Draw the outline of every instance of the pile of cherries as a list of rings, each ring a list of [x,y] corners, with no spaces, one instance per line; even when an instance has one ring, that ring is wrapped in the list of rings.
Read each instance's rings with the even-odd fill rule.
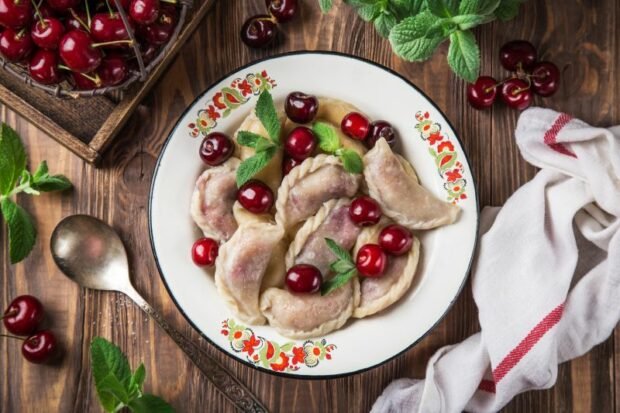
[[[69,81],[76,90],[87,90],[121,84],[137,66],[136,57],[130,37],[113,0],[0,0],[0,25],[2,29],[0,36],[0,54],[7,60],[27,67],[31,78],[42,84],[58,84],[65,80]],[[174,0],[121,0],[120,4],[128,16],[128,23],[138,39],[143,60],[148,63],[156,56],[161,46],[168,42],[176,26],[178,18],[178,11]]]
[[[503,67],[513,73],[501,82],[489,76],[480,76],[474,84],[469,84],[467,88],[467,97],[471,106],[481,110],[491,107],[499,94],[502,100],[508,107],[521,110],[528,108],[531,104],[534,93],[543,97],[551,96],[558,90],[560,81],[560,71],[554,63],[546,61],[537,61],[537,50],[531,43],[524,40],[516,40],[506,43],[501,47],[499,57]]]
[[[43,306],[38,299],[30,295],[23,295],[15,298],[9,305],[2,316],[2,320],[5,327],[14,336],[0,335],[1,336],[23,340],[21,351],[24,358],[29,361],[37,364],[50,361],[58,354],[56,338],[50,330],[39,330],[44,317],[44,313]],[[28,338],[22,339],[15,336],[25,336]]]
[[[378,244],[371,243],[363,245],[358,251],[355,260],[356,269],[362,277],[380,277],[384,275],[390,256],[397,256],[405,254],[411,249],[413,238],[411,232],[406,228],[397,224],[392,224],[384,227],[380,232],[378,239]],[[286,276],[286,285],[291,292],[300,293],[313,293],[319,291],[323,281],[323,276],[318,268],[310,264],[296,264],[288,270]],[[381,218],[382,214],[381,208],[375,200],[367,196],[361,196],[353,200],[349,208],[349,216],[356,225],[363,227],[377,224]]]
[[[250,17],[242,27],[240,35],[243,42],[248,46],[254,48],[262,48],[273,44],[278,34],[278,23],[285,23],[291,20],[295,15],[297,11],[297,0],[265,0],[269,14],[263,14]]]

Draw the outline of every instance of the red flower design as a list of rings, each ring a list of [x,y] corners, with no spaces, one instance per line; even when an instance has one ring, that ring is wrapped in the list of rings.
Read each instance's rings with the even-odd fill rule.
[[[293,347],[292,352],[294,356],[292,362],[294,364],[300,363],[304,363],[305,357],[305,352],[303,348],[304,347]]]
[[[252,94],[252,90],[251,86],[247,80],[243,80],[238,86],[238,87],[241,92],[243,96],[248,96],[246,95]]]
[[[249,339],[243,341],[243,347],[242,352],[247,352],[251,356],[254,352],[254,348],[258,346],[261,342],[254,336],[256,335],[251,335]]]
[[[441,143],[440,143],[437,148],[438,152],[443,152],[446,148],[450,151],[454,151],[454,145],[449,141],[445,141]]]
[[[280,352],[280,357],[282,361],[279,363],[271,363],[270,366],[274,371],[285,371],[289,364],[289,358],[284,352]]]
[[[268,76],[267,72],[268,71],[264,70],[261,72],[261,76],[265,78],[269,77]]]
[[[215,120],[221,117],[221,116],[213,105],[209,105],[209,106],[207,109],[207,114],[210,119]]]
[[[213,102],[216,107],[220,109],[225,109],[226,107],[226,106],[222,101],[223,94],[221,92],[217,92],[214,96],[213,98]]]
[[[449,182],[454,182],[458,179],[463,177],[458,169],[455,169],[451,171],[447,171],[445,174]]]
[[[429,145],[433,145],[439,141],[443,140],[443,136],[439,133],[441,132],[435,132],[430,135],[429,134],[428,142],[429,140]]]
[[[228,336],[228,331],[226,330],[221,330],[221,334],[225,336]]]

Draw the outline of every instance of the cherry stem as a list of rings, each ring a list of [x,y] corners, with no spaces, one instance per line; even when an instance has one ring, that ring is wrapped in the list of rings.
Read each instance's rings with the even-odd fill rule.
[[[103,47],[112,45],[121,44],[133,45],[133,41],[131,40],[115,40],[117,41],[102,42],[98,43],[94,43],[93,42],[92,47],[96,48],[99,47]]]
[[[176,4],[179,3],[175,0],[160,0],[160,2],[171,4]]]
[[[106,5],[108,9],[110,16],[111,17],[115,16],[114,15],[113,9],[112,8],[108,0],[105,0]]]
[[[511,79],[512,78],[508,78],[496,83],[496,84],[485,89],[484,90],[485,93],[489,93],[490,92],[494,89],[501,85],[507,81]]]
[[[18,314],[20,312],[17,310],[12,310],[12,311],[5,313],[0,319],[1,320],[6,319],[4,318],[12,317]]]
[[[81,24],[86,30],[86,31],[90,32],[90,28],[89,27],[79,16],[75,11],[73,8],[69,8],[70,12],[73,18],[77,20],[79,24]]]
[[[36,0],[31,0],[32,3],[35,10],[35,15],[38,19],[41,24],[42,24],[43,28],[45,28],[47,27],[47,23],[44,21],[43,17],[40,12],[39,5],[34,1]]]
[[[16,36],[21,39],[24,35],[26,31],[26,28],[22,28],[17,34]]]
[[[89,28],[91,24],[91,18],[89,4],[88,0],[86,0],[84,1],[85,5],[85,9],[87,16],[87,22]]]
[[[11,335],[4,334],[0,334],[0,337],[3,337],[10,338],[22,341],[26,341],[26,339],[19,337]]]
[[[80,73],[77,74],[89,80],[95,84],[96,86],[100,86],[101,84],[101,79],[98,74],[95,74],[95,76],[91,76],[86,74]]]

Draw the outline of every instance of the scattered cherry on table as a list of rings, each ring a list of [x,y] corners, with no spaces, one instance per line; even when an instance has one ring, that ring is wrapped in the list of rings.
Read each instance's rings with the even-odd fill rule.
[[[480,110],[490,108],[496,100],[498,82],[493,77],[487,76],[480,76],[474,84],[469,84],[467,87],[467,97],[470,104],[473,107]]]
[[[364,244],[359,250],[356,257],[356,266],[357,270],[362,276],[371,277],[379,277],[383,275],[387,264],[388,258],[386,254],[380,246],[376,244]]]
[[[47,362],[53,359],[57,353],[57,340],[53,333],[49,329],[36,333],[27,338],[22,344],[22,354],[25,359],[33,363],[38,364]]]
[[[295,15],[297,11],[297,0],[265,0],[266,5],[270,14],[280,23],[284,23],[290,21]]]
[[[214,265],[219,252],[219,245],[217,241],[211,238],[206,237],[198,239],[193,245],[192,248],[192,259],[195,264],[199,266],[212,266]]]
[[[533,66],[537,58],[537,52],[535,47],[530,42],[523,40],[515,40],[507,43],[502,46],[499,53],[501,63],[504,68],[510,71],[516,71],[520,69],[527,70]]]
[[[413,241],[412,233],[406,228],[397,224],[391,224],[382,229],[379,235],[379,245],[384,251],[392,255],[402,255],[408,252],[411,248]]]
[[[532,88],[535,93],[541,96],[546,97],[553,95],[559,89],[560,76],[560,72],[557,66],[551,62],[543,61],[535,64],[532,69],[531,74]]]
[[[381,209],[379,205],[375,200],[368,196],[360,196],[353,200],[349,208],[349,216],[354,223],[359,226],[369,226],[378,223],[382,215]]]
[[[216,166],[222,164],[231,157],[234,151],[234,145],[231,139],[225,134],[218,132],[212,132],[205,137],[200,145],[199,154],[204,163],[210,166]]]
[[[344,134],[354,139],[359,140],[364,140],[368,136],[370,129],[370,122],[367,117],[357,112],[351,112],[344,116],[341,122],[341,129]]]
[[[276,24],[271,16],[267,15],[258,15],[250,18],[244,23],[241,29],[241,40],[248,46],[254,48],[262,48],[271,45],[277,37],[278,29]]]
[[[43,319],[44,313],[43,305],[36,297],[29,295],[21,295],[12,300],[4,312],[2,319],[6,330],[16,335],[26,336],[35,332]]]
[[[305,126],[298,126],[289,133],[284,144],[284,148],[287,154],[294,159],[302,161],[312,155],[317,145],[317,140],[313,131]]]
[[[247,210],[255,214],[267,213],[273,205],[274,201],[274,195],[272,190],[264,183],[258,180],[254,179],[247,182],[240,187],[237,194],[237,199],[242,206]]]
[[[516,78],[512,78],[504,82],[501,87],[501,95],[502,99],[507,106],[519,110],[523,110],[529,107],[532,100],[533,94],[529,84],[524,80]]]
[[[285,111],[289,119],[296,123],[305,124],[313,121],[317,113],[319,105],[319,101],[315,96],[306,94],[302,92],[296,91],[288,95],[285,101]]]
[[[313,293],[318,291],[322,284],[322,275],[319,269],[312,265],[308,264],[297,264],[289,269],[286,274],[286,284],[289,290],[295,293]]]

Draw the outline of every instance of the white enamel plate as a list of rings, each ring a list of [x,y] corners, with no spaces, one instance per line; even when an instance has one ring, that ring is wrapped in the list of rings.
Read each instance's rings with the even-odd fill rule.
[[[187,110],[171,133],[162,151],[155,171],[150,200],[150,227],[152,247],[164,282],[173,300],[190,323],[206,338],[225,353],[258,369],[287,376],[309,378],[324,378],[355,373],[381,364],[410,348],[435,326],[454,302],[466,279],[474,252],[478,221],[476,190],[468,161],[461,143],[443,114],[420,90],[397,74],[374,63],[350,56],[320,52],[301,52],[273,57],[241,68],[210,87]],[[220,131],[231,135],[255,105],[258,96],[263,89],[270,90],[278,107],[282,107],[286,94],[298,90],[319,96],[337,98],[352,103],[373,119],[385,119],[394,125],[400,137],[399,150],[414,166],[423,185],[438,197],[457,204],[463,210],[455,224],[418,234],[422,243],[421,261],[412,287],[404,297],[385,311],[364,319],[352,319],[340,330],[309,341],[287,339],[268,326],[248,326],[238,322],[217,293],[213,278],[191,261],[190,253],[193,242],[202,235],[189,215],[191,196],[196,178],[205,167],[197,154],[202,136],[211,131]]]

